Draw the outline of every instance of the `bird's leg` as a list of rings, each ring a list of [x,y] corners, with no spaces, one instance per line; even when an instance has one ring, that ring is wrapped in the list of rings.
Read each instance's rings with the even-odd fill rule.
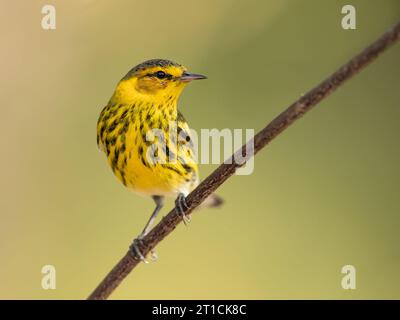
[[[189,208],[186,202],[186,199],[183,193],[180,193],[176,199],[175,202],[176,209],[178,213],[182,216],[183,221],[186,226],[190,223],[191,220],[190,217],[185,214],[185,211]]]
[[[139,236],[138,238],[144,238],[149,232],[159,212],[163,206],[164,204],[164,197],[162,196],[152,196],[153,199],[156,204],[156,207],[153,212],[150,218],[146,224],[142,232]]]
[[[140,235],[135,239],[130,247],[131,252],[133,253],[135,257],[137,257],[145,263],[149,263],[148,262],[140,251],[138,245],[149,232],[159,212],[163,206],[164,204],[164,197],[162,196],[152,196],[152,197],[156,204],[156,207],[153,212],[151,216]],[[156,260],[157,256],[155,252],[153,250],[152,253],[152,260]]]

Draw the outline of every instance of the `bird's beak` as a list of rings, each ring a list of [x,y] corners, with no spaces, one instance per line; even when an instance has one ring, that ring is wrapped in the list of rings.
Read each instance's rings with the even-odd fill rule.
[[[199,74],[190,73],[186,72],[184,72],[180,78],[181,81],[186,82],[191,82],[193,80],[207,79],[207,77],[203,75]]]

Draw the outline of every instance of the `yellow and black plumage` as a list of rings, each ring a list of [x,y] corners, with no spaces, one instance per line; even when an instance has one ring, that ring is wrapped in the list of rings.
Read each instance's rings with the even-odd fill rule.
[[[108,162],[117,178],[127,187],[143,195],[152,196],[156,204],[156,208],[141,235],[139,239],[148,233],[152,223],[163,204],[164,196],[178,197],[177,206],[182,212],[185,222],[184,209],[184,197],[197,186],[199,181],[198,168],[195,158],[195,152],[188,124],[178,109],[177,104],[179,96],[186,85],[193,80],[207,78],[201,75],[188,73],[185,67],[169,60],[159,59],[152,59],[144,62],[131,69],[128,73],[118,84],[113,95],[100,114],[97,125],[97,141],[99,148],[106,153]],[[209,205],[216,205],[221,203],[220,199],[215,196],[209,199]],[[163,133],[160,135],[148,134],[154,131]],[[142,257],[136,248],[138,255]]]

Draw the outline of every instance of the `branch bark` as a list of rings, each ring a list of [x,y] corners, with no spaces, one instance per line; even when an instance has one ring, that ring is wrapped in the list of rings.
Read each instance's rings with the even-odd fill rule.
[[[400,21],[390,30],[384,34],[363,51],[354,57],[326,79],[291,105],[271,122],[266,127],[256,134],[252,141],[247,142],[247,148],[249,148],[249,143],[254,142],[254,155],[268,144],[285,129],[311,109],[359,71],[366,66],[388,48],[399,40],[400,36]],[[190,193],[186,199],[188,206],[186,214],[190,213],[231,176],[235,173],[236,169],[244,165],[245,161],[238,163],[234,161],[239,158],[232,155],[230,163],[225,163],[221,165],[210,175],[194,190]],[[115,266],[87,299],[106,300],[124,279],[140,262],[128,251],[125,255]],[[174,208],[160,221],[144,239],[140,249],[145,256],[160,242],[173,231],[182,220],[181,216],[177,212]],[[246,144],[236,152],[244,155],[246,162],[253,154],[246,154]]]

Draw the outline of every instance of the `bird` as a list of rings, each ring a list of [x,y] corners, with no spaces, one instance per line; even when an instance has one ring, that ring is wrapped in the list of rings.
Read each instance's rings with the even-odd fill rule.
[[[190,128],[183,115],[178,108],[178,100],[185,86],[195,80],[207,79],[204,75],[188,72],[187,68],[182,65],[167,59],[152,59],[143,62],[132,68],[118,83],[113,94],[107,104],[100,113],[97,123],[97,144],[100,150],[105,152],[109,164],[114,174],[123,185],[138,194],[151,197],[156,205],[142,232],[133,242],[130,248],[134,256],[147,263],[139,248],[139,242],[149,233],[156,218],[163,206],[166,197],[174,197],[176,208],[186,226],[190,221],[190,217],[186,216],[185,212],[187,208],[186,197],[199,183],[199,171],[196,159],[195,148]],[[219,207],[223,202],[222,198],[212,193],[204,202],[203,206],[212,207]]]

